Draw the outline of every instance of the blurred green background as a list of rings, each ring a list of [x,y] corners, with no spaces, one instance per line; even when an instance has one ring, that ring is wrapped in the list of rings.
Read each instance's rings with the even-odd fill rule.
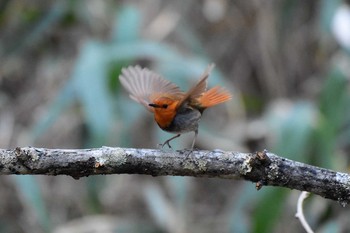
[[[349,2],[337,0],[309,1],[277,0],[253,1],[240,0],[168,1],[153,0],[143,1],[90,1],[2,0],[0,4],[0,148],[13,148],[17,146],[32,146],[54,148],[85,148],[105,146],[152,148],[171,136],[158,128],[149,112],[128,98],[127,93],[121,88],[118,78],[122,67],[137,64],[149,67],[186,90],[195,82],[210,62],[216,63],[216,67],[209,80],[209,86],[223,85],[234,94],[234,100],[206,111],[201,122],[196,147],[200,149],[217,149],[250,152],[265,149],[291,159],[344,172],[349,171],[350,133],[350,35],[345,33],[350,24]],[[195,232],[304,232],[295,216],[298,191],[268,186],[257,192],[254,184],[237,180],[178,177],[152,177],[136,175],[112,175],[83,178],[77,181],[70,177],[22,176],[0,176],[0,232],[52,232],[56,233],[77,232],[168,232],[172,233]],[[305,214],[313,229],[319,232],[350,232],[349,208],[317,196],[311,196],[305,203]],[[171,144],[178,150],[191,145],[193,133],[182,136]]]

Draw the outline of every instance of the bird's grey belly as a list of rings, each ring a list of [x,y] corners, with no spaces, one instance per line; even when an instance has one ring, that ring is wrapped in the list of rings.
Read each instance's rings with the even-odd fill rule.
[[[198,128],[198,121],[199,123],[201,117],[201,113],[196,109],[185,109],[184,111],[180,112],[177,113],[169,127],[165,128],[164,130],[168,132],[177,133],[184,133],[192,131],[196,131]]]

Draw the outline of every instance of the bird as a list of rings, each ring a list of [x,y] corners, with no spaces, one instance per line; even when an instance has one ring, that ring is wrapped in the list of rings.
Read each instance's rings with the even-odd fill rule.
[[[160,145],[163,149],[166,144],[171,149],[170,141],[179,137],[182,133],[194,132],[194,137],[192,143],[191,150],[193,150],[198,133],[198,124],[205,109],[229,101],[232,97],[231,93],[222,87],[216,86],[208,90],[207,83],[208,78],[215,65],[213,63],[208,66],[195,85],[186,92],[181,91],[177,85],[167,80],[160,75],[147,68],[141,68],[139,65],[122,68],[119,78],[120,82],[129,94],[131,99],[143,105],[149,111],[154,114],[154,118],[159,127],[165,131],[176,135],[170,138]]]

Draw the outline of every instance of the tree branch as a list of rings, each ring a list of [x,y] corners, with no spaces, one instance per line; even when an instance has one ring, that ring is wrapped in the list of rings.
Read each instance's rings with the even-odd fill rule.
[[[255,182],[257,190],[265,185],[285,187],[313,193],[329,199],[335,200],[344,205],[348,204],[350,200],[350,175],[305,164],[280,157],[266,151],[254,153],[227,152],[219,150],[207,151],[195,151],[191,152],[187,150],[175,151],[167,151],[151,149],[118,148],[106,147],[91,149],[53,149],[25,147],[12,150],[0,149],[0,175],[15,174],[69,175],[76,179],[85,176],[103,174],[143,174],[155,176],[162,176],[166,175],[181,176],[230,178],[240,178]]]

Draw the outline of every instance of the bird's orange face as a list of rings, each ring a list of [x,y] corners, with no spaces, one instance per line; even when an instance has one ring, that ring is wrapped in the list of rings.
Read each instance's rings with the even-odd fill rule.
[[[161,128],[165,128],[169,126],[174,118],[176,114],[177,103],[180,101],[172,99],[168,97],[160,97],[153,100],[153,103],[152,103],[148,105],[154,108],[154,113],[155,119]]]

